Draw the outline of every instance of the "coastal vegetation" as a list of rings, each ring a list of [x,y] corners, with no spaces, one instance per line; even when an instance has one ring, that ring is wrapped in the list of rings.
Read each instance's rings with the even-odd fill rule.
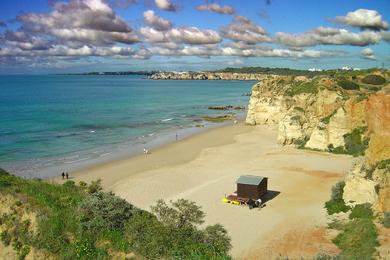
[[[231,246],[229,237],[224,227],[218,224],[200,229],[198,225],[203,223],[205,215],[199,206],[188,200],[180,199],[169,204],[160,200],[152,209],[152,213],[139,209],[112,193],[102,191],[99,180],[89,185],[85,183],[77,184],[70,180],[61,185],[48,183],[38,179],[27,180],[8,174],[5,170],[0,170],[0,205],[0,238],[3,246],[13,248],[19,258],[23,259],[30,254],[34,257],[47,258],[74,259],[97,259],[126,258],[137,256],[148,259],[164,258],[187,259],[230,259],[228,253]]]
[[[366,84],[377,85],[382,85],[386,83],[386,79],[379,75],[375,75],[371,74],[366,76],[362,79],[362,82]]]

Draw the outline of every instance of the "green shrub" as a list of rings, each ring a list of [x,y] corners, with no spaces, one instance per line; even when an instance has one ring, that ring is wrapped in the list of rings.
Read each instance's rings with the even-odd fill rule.
[[[375,247],[379,245],[377,238],[377,233],[376,228],[372,220],[368,219],[354,219],[342,227],[342,232],[332,241],[343,251],[339,254],[340,259],[373,259],[373,256],[376,251]]]
[[[95,232],[113,229],[122,230],[125,224],[130,218],[132,216],[134,207],[129,203],[125,200],[118,197],[111,193],[96,192],[87,197],[79,206],[80,218],[81,225],[84,230],[96,231]]]
[[[330,200],[325,203],[325,208],[326,208],[329,215],[336,214],[334,213],[346,212],[351,209],[350,208],[350,207],[345,204],[344,200]]]
[[[208,226],[204,231],[204,243],[205,243],[211,246],[214,250],[220,254],[223,254],[229,251],[231,247],[231,240],[227,233],[226,229],[221,225],[219,224],[214,224],[216,225]]]
[[[337,113],[337,109],[335,110],[329,115],[321,119],[320,121],[326,124],[329,124],[330,120],[330,118],[336,114]]]
[[[75,187],[75,182],[71,180],[68,180],[64,182],[63,185],[69,187]]]
[[[356,83],[352,81],[344,79],[341,79],[337,81],[337,84],[342,88],[346,90],[357,90],[359,89],[359,85]]]
[[[363,203],[365,204],[359,204],[354,207],[351,212],[349,216],[350,219],[355,219],[359,218],[360,219],[364,218],[371,219],[373,218],[373,212],[371,208],[371,204],[367,203]]]
[[[363,83],[367,84],[378,85],[382,85],[386,83],[386,79],[379,75],[366,75],[362,80]]]
[[[388,160],[383,160],[378,163],[377,167],[380,169],[386,169],[387,172],[390,172],[390,159],[386,159]]]
[[[172,208],[168,205],[162,200],[158,200],[156,206],[151,207],[152,212],[157,216],[157,218],[165,224],[177,228],[191,228],[195,226],[204,222],[204,217],[205,215],[200,206],[191,201],[183,199],[178,199],[177,201],[171,202]]]
[[[0,168],[0,177],[3,176],[9,176],[10,174],[6,171],[4,169]]]
[[[315,82],[311,81],[307,82],[306,82],[299,84],[294,84],[290,90],[289,91],[288,95],[292,96],[297,95],[304,93],[310,93],[314,94],[318,92],[318,87]]]
[[[342,200],[343,198],[343,194],[344,190],[343,190],[345,186],[345,182],[343,181],[341,181],[337,183],[332,187],[331,200]]]
[[[103,189],[101,185],[101,179],[99,179],[95,181],[92,181],[90,185],[89,185],[87,189],[88,193],[92,194],[95,193],[102,191]]]
[[[344,135],[345,147],[346,152],[349,154],[353,155],[354,157],[362,155],[364,155],[365,151],[368,147],[368,143],[369,141],[368,139],[362,140],[362,136],[366,129],[364,128],[356,128],[351,131],[353,132]]]
[[[5,230],[0,233],[0,238],[4,245],[7,246],[11,243],[11,237],[7,231]]]
[[[385,213],[383,218],[382,223],[386,228],[390,228],[390,211]]]

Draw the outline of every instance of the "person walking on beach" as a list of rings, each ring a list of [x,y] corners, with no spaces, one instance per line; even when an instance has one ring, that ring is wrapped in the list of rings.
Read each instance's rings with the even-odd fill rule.
[[[68,178],[69,180],[69,175],[67,171],[65,175],[67,180]]]
[[[147,155],[149,152],[145,147],[143,150],[145,155]]]
[[[63,180],[64,178],[65,180],[65,173],[63,171],[61,175]]]
[[[176,132],[176,141],[178,141],[178,134]]]

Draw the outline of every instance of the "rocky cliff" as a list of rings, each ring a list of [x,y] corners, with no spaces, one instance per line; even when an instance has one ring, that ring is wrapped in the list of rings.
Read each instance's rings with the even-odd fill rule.
[[[246,123],[251,125],[262,124],[272,124],[278,127],[278,142],[283,145],[294,145],[300,148],[338,153],[351,154],[356,158],[345,180],[344,199],[347,203],[362,203],[369,202],[379,211],[390,211],[390,96],[389,71],[378,71],[366,73],[338,73],[328,76],[318,76],[313,78],[286,76],[265,76],[262,81],[254,85],[248,108]],[[381,80],[372,81],[366,80],[373,78]]]
[[[264,78],[264,74],[250,73],[240,73],[218,72],[161,72],[151,75],[149,78],[153,80],[254,80],[258,81]]]

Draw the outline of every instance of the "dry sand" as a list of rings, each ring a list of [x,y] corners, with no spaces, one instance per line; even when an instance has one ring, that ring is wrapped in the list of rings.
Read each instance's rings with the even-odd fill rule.
[[[89,182],[101,177],[105,189],[110,190],[137,206],[148,210],[158,199],[173,200],[180,198],[190,199],[202,207],[206,214],[206,224],[221,223],[228,231],[232,239],[232,254],[235,258],[248,259],[270,259],[282,256],[297,258],[313,256],[320,252],[337,253],[337,249],[330,243],[325,231],[326,215],[323,205],[330,195],[331,186],[342,178],[349,169],[351,158],[346,156],[299,150],[288,147],[282,147],[276,144],[276,131],[268,126],[260,126],[252,127],[240,124],[213,129],[153,151],[150,155],[144,155],[97,166],[72,174],[76,181],[83,180]],[[241,174],[251,174],[269,177],[269,191],[268,200],[264,208],[251,210],[244,206],[238,206],[222,203],[221,200],[225,194],[235,191],[235,181]]]

